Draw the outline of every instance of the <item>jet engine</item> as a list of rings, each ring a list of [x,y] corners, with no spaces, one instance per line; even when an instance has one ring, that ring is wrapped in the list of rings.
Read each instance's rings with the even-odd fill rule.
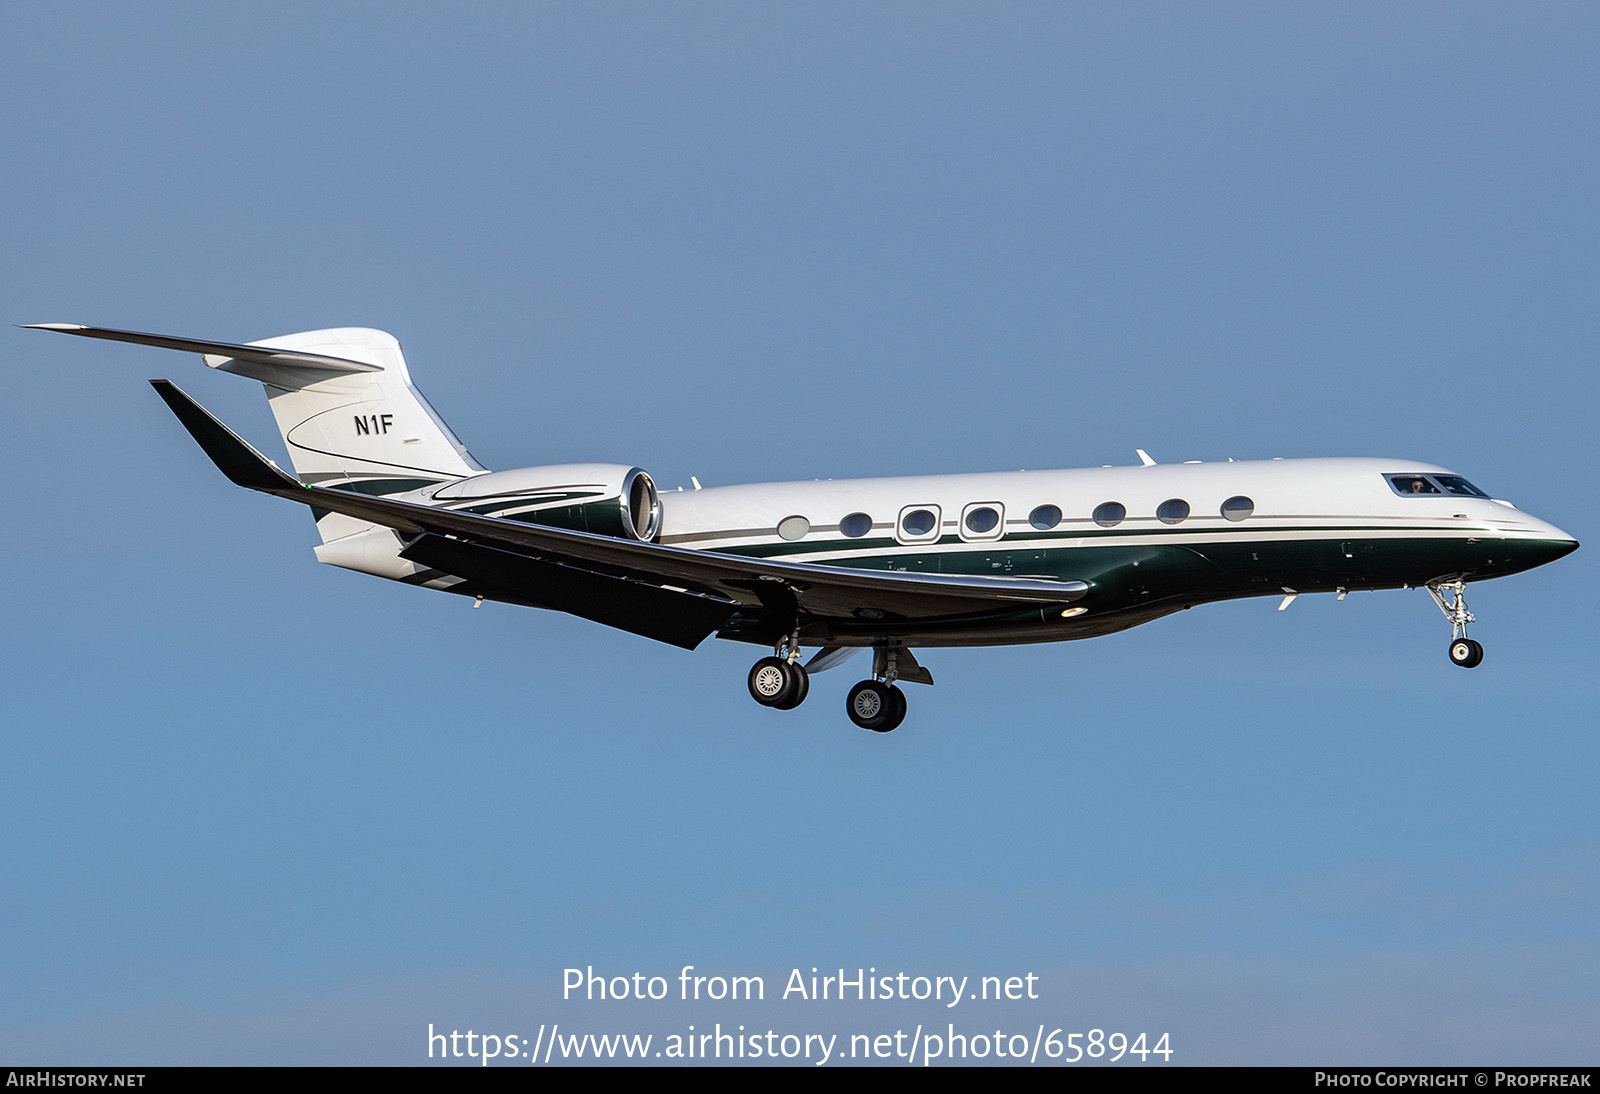
[[[491,516],[642,541],[655,541],[660,534],[661,506],[658,491],[649,474],[637,467],[602,464],[572,464],[530,467],[490,473],[460,479],[420,494],[434,505]]]

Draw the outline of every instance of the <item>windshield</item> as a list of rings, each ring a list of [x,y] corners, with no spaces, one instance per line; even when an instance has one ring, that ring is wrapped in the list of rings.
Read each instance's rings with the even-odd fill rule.
[[[1434,478],[1447,491],[1452,494],[1482,498],[1489,498],[1487,494],[1462,477],[1451,475],[1439,475]]]
[[[1438,496],[1451,495],[1489,499],[1488,495],[1463,477],[1457,475],[1412,473],[1387,475],[1386,479],[1394,492],[1403,496]]]
[[[1439,495],[1443,492],[1430,480],[1425,475],[1393,475],[1388,477],[1391,487],[1399,494],[1408,496],[1419,495]]]

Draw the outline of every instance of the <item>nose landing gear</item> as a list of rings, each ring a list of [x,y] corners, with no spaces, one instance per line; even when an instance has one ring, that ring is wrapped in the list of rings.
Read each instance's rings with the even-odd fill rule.
[[[1453,663],[1466,668],[1476,667],[1483,660],[1484,652],[1481,643],[1467,638],[1452,641],[1450,648],[1450,657]]]
[[[1449,649],[1450,658],[1453,663],[1464,668],[1474,668],[1482,662],[1484,655],[1483,645],[1467,636],[1467,625],[1475,620],[1467,607],[1464,597],[1465,582],[1459,579],[1453,582],[1430,583],[1425,587],[1453,626],[1453,636]]]

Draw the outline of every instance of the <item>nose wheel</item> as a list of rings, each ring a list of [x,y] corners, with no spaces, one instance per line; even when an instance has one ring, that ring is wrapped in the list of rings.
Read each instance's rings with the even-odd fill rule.
[[[1450,646],[1450,657],[1453,663],[1465,668],[1474,668],[1483,661],[1484,651],[1480,642],[1467,638],[1461,638],[1453,641]]]
[[[1453,636],[1449,649],[1450,660],[1462,668],[1473,668],[1479,665],[1485,656],[1482,644],[1467,637],[1467,625],[1475,621],[1466,604],[1464,597],[1465,581],[1459,580],[1449,583],[1432,583],[1427,586],[1428,591],[1453,627]]]

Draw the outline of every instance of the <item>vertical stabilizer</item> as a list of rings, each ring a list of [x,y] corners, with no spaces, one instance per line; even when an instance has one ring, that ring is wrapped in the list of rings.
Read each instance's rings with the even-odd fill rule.
[[[398,341],[386,332],[364,328],[339,328],[286,335],[249,344],[264,350],[286,350],[375,366],[373,371],[333,372],[296,363],[206,354],[203,359],[211,367],[261,380],[296,473],[303,483],[327,486],[344,486],[375,494],[398,493],[484,471],[412,384]]]
[[[302,483],[382,495],[403,493],[484,471],[412,383],[398,341],[386,332],[365,328],[339,328],[296,333],[249,344],[264,350],[286,350],[375,366],[373,371],[332,372],[296,364],[208,354],[203,357],[207,366],[261,380],[295,472]],[[392,557],[399,546],[391,532],[346,516],[316,510],[317,527],[324,544],[364,542],[359,569],[377,572],[368,556],[376,553],[409,570],[414,568]]]
[[[369,328],[340,328],[297,333],[246,344],[237,344],[63,323],[29,325],[62,333],[200,353],[208,367],[261,380],[299,482],[378,495],[400,494],[485,471],[412,384],[398,343],[392,334]],[[378,526],[316,509],[319,531],[325,543],[378,531]],[[397,551],[398,542],[386,528],[361,556]]]

